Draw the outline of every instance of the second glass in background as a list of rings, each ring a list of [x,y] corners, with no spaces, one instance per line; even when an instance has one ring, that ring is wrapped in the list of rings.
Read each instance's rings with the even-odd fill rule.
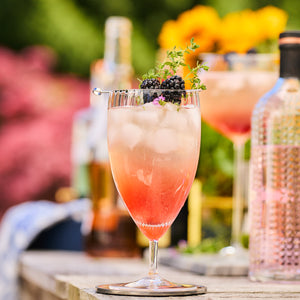
[[[232,229],[231,246],[222,249],[222,254],[234,254],[238,250],[242,249],[241,243],[244,218],[244,214],[247,207],[246,197],[247,171],[247,166],[244,159],[244,150],[245,144],[250,137],[251,125],[251,115],[255,104],[263,94],[269,90],[274,84],[278,75],[278,59],[277,55],[271,54],[231,54],[223,55],[206,53],[201,55],[201,60],[207,64],[210,68],[208,72],[202,72],[199,76],[203,83],[207,86],[207,90],[202,93],[201,104],[202,117],[204,121],[233,142],[234,152],[234,174],[232,216]]]

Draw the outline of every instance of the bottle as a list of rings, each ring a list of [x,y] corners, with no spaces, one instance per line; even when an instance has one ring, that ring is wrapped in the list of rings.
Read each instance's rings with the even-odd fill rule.
[[[90,152],[89,171],[90,193],[92,205],[90,216],[84,227],[85,229],[85,249],[86,253],[92,256],[103,257],[129,257],[140,256],[140,251],[136,241],[136,226],[127,211],[121,198],[118,193],[113,180],[109,162],[107,143],[107,111],[108,97],[106,93],[98,96],[91,93],[91,106],[93,110],[91,122],[87,139]],[[105,50],[104,59],[94,62],[91,67],[91,89],[96,88],[100,88],[104,90],[121,89],[130,88],[133,71],[131,64],[131,30],[132,26],[130,20],[124,17],[111,17],[107,19],[105,26]]]
[[[90,151],[89,146],[88,148],[87,138],[91,122],[91,113],[92,113],[90,108],[84,108],[79,111],[74,115],[72,127],[71,150],[72,173],[71,176],[71,186],[75,194],[75,198],[88,198],[90,195],[89,168],[89,163],[91,158]]]
[[[300,31],[287,31],[280,34],[279,38],[280,58],[280,76],[273,89],[260,99],[253,112],[252,118],[251,151],[249,194],[250,204],[250,258],[249,275],[250,279],[260,281],[291,281],[300,280],[300,170]]]

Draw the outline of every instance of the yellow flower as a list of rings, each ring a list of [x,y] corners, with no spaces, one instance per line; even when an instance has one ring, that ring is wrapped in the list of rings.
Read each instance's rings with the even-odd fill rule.
[[[173,20],[169,20],[164,23],[159,36],[158,40],[161,48],[166,49],[170,49],[174,47],[175,45],[178,46],[179,46],[181,42],[179,38],[178,37],[178,27],[177,22]]]
[[[225,53],[233,51],[239,53],[244,53],[255,46],[261,40],[260,35],[260,29],[256,14],[253,10],[248,9],[242,11],[229,13],[222,19],[222,23],[220,29],[221,33],[220,36],[219,45],[220,49],[218,50],[222,53]]]
[[[245,53],[252,48],[269,51],[275,50],[271,46],[278,37],[280,32],[284,31],[288,17],[285,11],[273,6],[267,6],[256,11],[248,9],[227,14],[223,19],[220,19],[216,10],[208,6],[199,5],[180,14],[177,20],[171,20],[164,23],[158,39],[161,48],[168,49],[175,47],[185,48],[193,36],[195,42],[200,46],[191,59],[193,60],[200,52],[213,52],[226,53],[230,52]]]
[[[180,14],[176,21],[168,21],[163,25],[158,41],[161,47],[165,49],[169,49],[174,47],[175,44],[178,47],[185,48],[193,36],[195,41],[200,47],[197,52],[209,51],[213,52],[218,35],[218,29],[220,21],[219,17],[215,9],[207,6],[197,5],[197,6]]]
[[[258,22],[260,22],[261,33],[262,35],[262,40],[271,39],[278,39],[280,33],[284,31],[288,18],[288,16],[286,12],[281,9],[278,8],[273,6],[267,6],[263,8],[262,8],[257,11],[257,14]]]

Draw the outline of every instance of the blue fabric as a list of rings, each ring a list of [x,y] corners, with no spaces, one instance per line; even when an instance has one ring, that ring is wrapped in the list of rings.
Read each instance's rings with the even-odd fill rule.
[[[44,200],[23,203],[9,209],[3,217],[0,227],[0,300],[18,300],[18,262],[20,255],[43,230],[59,222],[68,218],[72,218],[80,221],[85,217],[90,207],[90,203],[88,199],[80,199],[68,203],[60,204]]]

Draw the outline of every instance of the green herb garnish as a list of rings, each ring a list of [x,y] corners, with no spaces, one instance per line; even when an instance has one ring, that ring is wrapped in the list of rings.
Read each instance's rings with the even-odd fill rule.
[[[190,44],[184,49],[177,49],[176,46],[171,50],[167,50],[167,57],[162,63],[158,63],[157,66],[152,69],[150,69],[147,73],[142,76],[141,82],[146,79],[150,79],[154,78],[159,80],[160,83],[169,77],[175,75],[180,67],[187,67],[190,71],[183,79],[186,81],[190,81],[192,89],[201,89],[205,90],[206,86],[203,84],[201,84],[201,80],[197,77],[197,72],[202,69],[206,71],[208,70],[208,67],[197,62],[197,66],[193,68],[186,64],[184,58],[184,54],[190,54],[200,47],[194,42],[194,38],[192,38]]]

